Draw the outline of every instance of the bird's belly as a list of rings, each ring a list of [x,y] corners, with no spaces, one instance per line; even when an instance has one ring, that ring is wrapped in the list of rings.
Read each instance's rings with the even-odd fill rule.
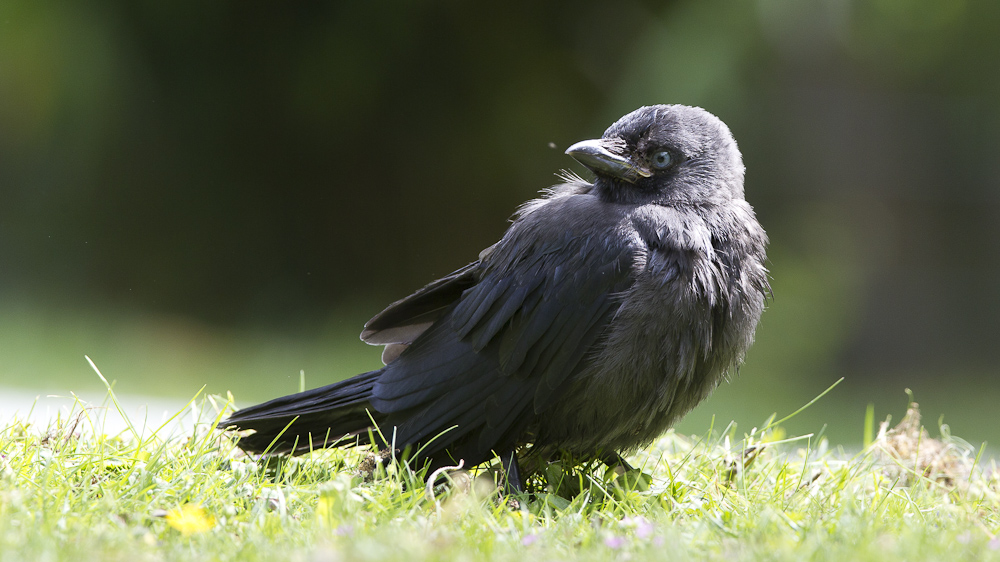
[[[731,355],[712,348],[713,312],[707,302],[672,294],[670,287],[659,286],[664,295],[628,295],[592,364],[577,377],[558,402],[547,412],[541,413],[541,427],[546,428],[539,436],[539,441],[582,454],[609,451],[631,450],[649,443],[709,394],[721,378]]]

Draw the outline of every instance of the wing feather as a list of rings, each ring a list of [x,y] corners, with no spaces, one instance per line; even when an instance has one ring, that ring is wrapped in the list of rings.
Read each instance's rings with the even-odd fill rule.
[[[509,439],[559,397],[560,390],[582,367],[584,359],[593,351],[617,310],[619,294],[631,285],[636,252],[625,237],[600,238],[574,235],[575,230],[592,230],[593,216],[587,222],[560,220],[560,232],[525,231],[516,223],[475,269],[458,270],[447,282],[428,285],[432,297],[415,295],[388,308],[371,327],[386,330],[393,328],[387,317],[410,323],[432,303],[443,306],[444,294],[455,300],[443,307],[437,320],[385,369],[372,390],[371,405],[396,425],[398,443],[425,445],[424,457],[446,449],[452,454],[472,455],[468,462],[483,462],[496,447],[511,446],[496,440]],[[424,442],[447,430],[440,442],[428,445]]]

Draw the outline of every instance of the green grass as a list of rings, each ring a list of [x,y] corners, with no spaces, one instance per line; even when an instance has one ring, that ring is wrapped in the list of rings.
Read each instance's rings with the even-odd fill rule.
[[[1000,560],[1000,482],[994,463],[982,460],[980,451],[945,432],[934,440],[920,427],[915,405],[896,429],[876,433],[871,415],[865,432],[874,443],[867,451],[849,455],[815,434],[790,438],[772,421],[739,437],[731,427],[691,437],[671,432],[629,459],[639,471],[621,474],[598,467],[549,466],[549,486],[514,501],[497,496],[489,472],[452,474],[454,485],[429,491],[415,474],[392,463],[369,478],[358,470],[370,453],[362,449],[320,451],[304,457],[265,461],[245,457],[228,437],[210,429],[225,412],[227,400],[211,397],[195,400],[177,416],[182,422],[144,434],[131,428],[118,435],[102,435],[99,409],[80,408],[42,429],[11,421],[0,430],[0,560],[378,560],[582,559],[855,560]],[[107,408],[116,407],[111,391]]]

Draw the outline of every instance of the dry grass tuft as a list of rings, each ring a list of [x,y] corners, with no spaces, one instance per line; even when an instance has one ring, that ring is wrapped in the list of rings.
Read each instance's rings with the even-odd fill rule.
[[[871,446],[884,474],[892,480],[897,480],[904,485],[910,485],[920,478],[925,478],[949,490],[968,483],[975,462],[974,453],[967,445],[950,440],[933,439],[921,424],[921,416],[918,403],[911,401],[903,418],[896,426],[890,429],[888,420],[881,423],[878,435]]]

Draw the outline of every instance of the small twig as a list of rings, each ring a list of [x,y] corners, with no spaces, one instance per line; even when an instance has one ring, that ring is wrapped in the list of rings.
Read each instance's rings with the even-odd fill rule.
[[[426,491],[427,495],[431,498],[432,501],[437,501],[433,491],[434,482],[440,475],[449,471],[461,470],[464,466],[464,459],[460,459],[458,465],[442,467],[432,472],[428,479]]]

